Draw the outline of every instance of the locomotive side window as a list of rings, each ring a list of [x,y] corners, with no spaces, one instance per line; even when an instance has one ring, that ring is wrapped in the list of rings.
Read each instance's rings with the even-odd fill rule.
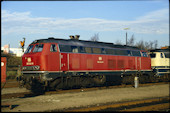
[[[129,55],[127,50],[123,50],[123,54],[128,56]]]
[[[170,58],[170,53],[166,52],[164,53],[165,57],[166,58]]]
[[[106,54],[106,52],[104,48],[102,48],[101,51],[102,54]]]
[[[112,49],[105,49],[107,55],[108,54],[115,54],[115,51]]]
[[[59,45],[60,51],[63,52],[72,52],[71,47],[72,46],[64,45]]]
[[[93,53],[97,54],[101,54],[101,49],[99,48],[91,48],[93,49]]]
[[[128,51],[126,50],[117,50],[117,54],[120,55],[128,55]]]
[[[124,55],[131,56],[131,52],[127,50],[123,50],[115,49],[106,49],[106,54],[119,55]]]
[[[140,51],[132,51],[133,56],[141,56]]]
[[[81,46],[79,48],[79,52],[81,53],[85,53],[85,48]]]
[[[155,55],[157,54],[154,53],[150,54],[151,59],[152,58],[155,58],[157,56]]]
[[[132,54],[130,50],[127,50],[127,54],[128,56],[132,56]]]
[[[33,45],[30,45],[25,52],[26,53],[30,53],[33,47]]]
[[[161,53],[160,56],[161,58],[165,58],[163,56],[163,53]]]
[[[71,49],[73,53],[78,53],[78,47],[76,46],[71,46]]]
[[[90,47],[85,47],[85,52],[88,53],[92,53],[92,51]]]
[[[142,52],[143,57],[148,57],[147,53],[146,52]]]
[[[76,46],[63,45],[59,45],[60,50],[61,52],[65,52],[80,53],[89,53],[100,54],[104,54],[117,55],[132,56],[141,56],[141,55],[140,51],[135,51],[127,50],[117,49],[101,48],[90,47]],[[144,56],[147,57],[147,54]]]
[[[41,52],[43,48],[43,44],[38,44],[40,45],[36,45],[33,51],[34,52]]]
[[[53,52],[57,52],[57,48],[55,44],[51,44],[50,51]]]

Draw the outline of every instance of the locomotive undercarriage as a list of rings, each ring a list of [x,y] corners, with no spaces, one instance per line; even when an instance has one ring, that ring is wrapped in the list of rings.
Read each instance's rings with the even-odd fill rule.
[[[106,80],[106,77],[103,75],[88,75],[88,77],[86,73],[86,75],[66,75],[66,73],[65,72],[61,73],[39,74],[38,73],[34,74],[35,73],[29,74],[24,74],[20,77],[18,79],[20,86],[25,87],[35,93],[37,93],[50,90],[65,89],[73,88],[88,87],[99,86],[104,84]]]
[[[73,88],[88,87],[99,86],[104,84],[106,80],[105,76],[103,75],[90,76],[86,76],[80,75],[82,76],[71,76],[63,77],[59,77],[52,81],[51,80],[48,87],[55,90],[60,89],[68,89]]]
[[[88,87],[101,86],[105,85],[106,86],[122,84],[134,84],[134,77],[139,77],[139,83],[153,82],[154,81],[155,81],[154,75],[153,77],[150,72],[146,73],[141,72],[129,73],[125,72],[107,73],[74,73],[68,73],[65,72],[61,73],[36,73],[29,74],[31,73],[25,73],[21,76],[19,80],[22,86],[23,86],[35,93],[43,93],[44,91],[62,89],[68,89],[75,88]]]

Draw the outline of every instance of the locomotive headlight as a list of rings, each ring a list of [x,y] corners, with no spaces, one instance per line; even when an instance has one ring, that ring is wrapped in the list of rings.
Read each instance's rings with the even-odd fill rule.
[[[22,70],[29,71],[33,71],[41,69],[40,68],[40,66],[26,66],[22,67]]]
[[[33,70],[39,70],[40,68],[40,66],[33,66]]]
[[[22,70],[26,70],[26,69],[25,65],[23,68],[22,66]]]

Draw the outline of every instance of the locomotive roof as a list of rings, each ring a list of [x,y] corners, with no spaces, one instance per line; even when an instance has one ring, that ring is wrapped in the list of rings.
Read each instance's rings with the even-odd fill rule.
[[[151,52],[170,52],[170,48],[166,49],[155,49],[149,51]]]
[[[136,47],[123,45],[119,45],[112,43],[105,42],[91,41],[82,40],[70,39],[64,39],[49,37],[51,38],[45,39],[41,39],[33,41],[31,44],[40,43],[50,43],[54,42],[59,44],[70,45],[84,46],[95,47],[100,47],[104,48],[106,47],[117,48],[132,49],[140,50],[140,49]]]

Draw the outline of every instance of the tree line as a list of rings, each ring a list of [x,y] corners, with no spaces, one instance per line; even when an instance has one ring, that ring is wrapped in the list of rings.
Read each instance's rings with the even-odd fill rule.
[[[145,50],[157,49],[158,47],[158,41],[156,40],[151,41],[147,42],[148,41],[141,40],[135,43],[135,39],[134,34],[133,34],[130,39],[127,40],[127,45],[130,46],[134,46],[140,49]],[[99,41],[99,33],[95,34],[89,39],[92,41]],[[114,44],[125,45],[119,40],[117,40]]]

